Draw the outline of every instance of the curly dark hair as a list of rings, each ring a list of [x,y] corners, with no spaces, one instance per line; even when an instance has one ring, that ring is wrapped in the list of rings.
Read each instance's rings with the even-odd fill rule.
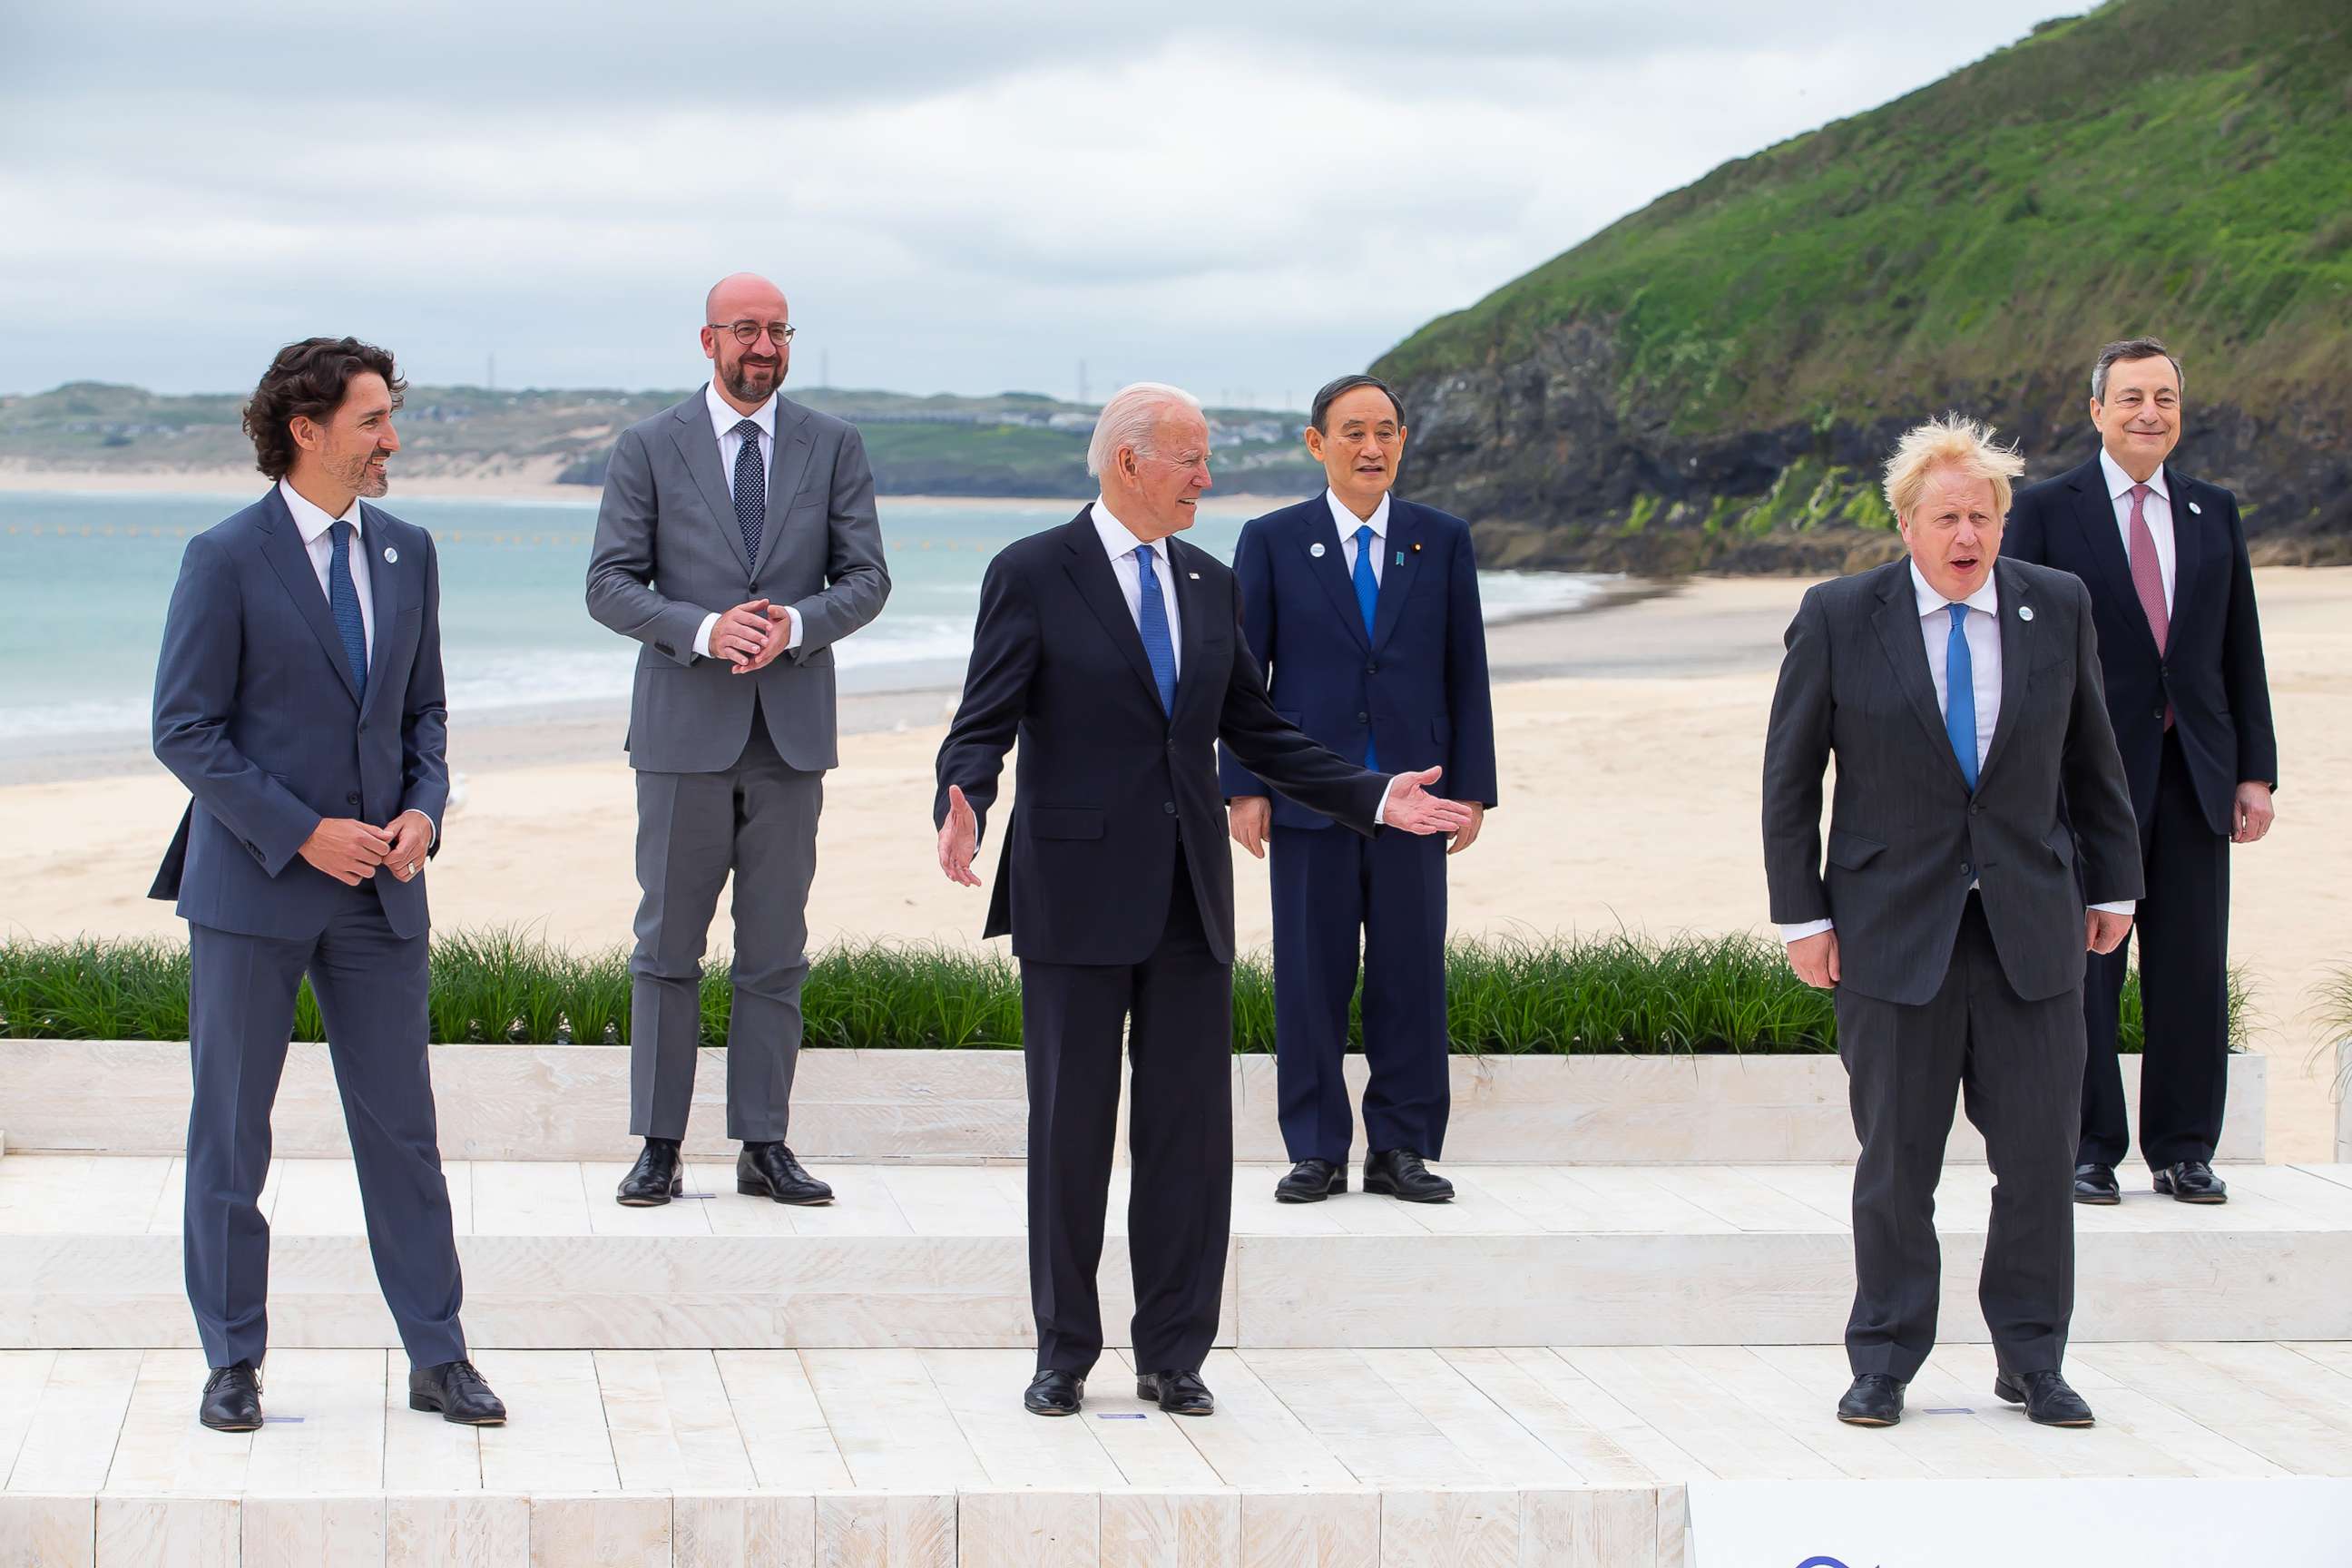
[[[242,412],[242,426],[255,446],[257,468],[273,480],[284,479],[293,465],[299,448],[290,431],[290,420],[299,416],[322,422],[342,404],[352,378],[371,372],[382,377],[390,390],[394,409],[401,405],[406,384],[398,374],[392,353],[346,335],[340,338],[313,337],[286,345],[278,353]]]

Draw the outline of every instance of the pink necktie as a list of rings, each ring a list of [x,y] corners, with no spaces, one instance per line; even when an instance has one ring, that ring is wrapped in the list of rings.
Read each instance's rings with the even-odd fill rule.
[[[2144,514],[2144,502],[2151,489],[2147,484],[2134,484],[2130,489],[2129,542],[2131,578],[2160,657],[2165,652],[2168,637],[2168,614],[2165,600],[2161,573],[2152,532]],[[2174,710],[2168,700],[2165,716],[2165,729],[2172,728]]]

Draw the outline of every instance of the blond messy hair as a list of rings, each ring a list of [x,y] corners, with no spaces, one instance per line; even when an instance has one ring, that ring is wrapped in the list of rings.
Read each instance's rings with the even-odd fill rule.
[[[2011,501],[2012,481],[2022,476],[2026,465],[2014,446],[2005,447],[1996,444],[1993,426],[1952,412],[1910,429],[1901,438],[1884,469],[1884,494],[1896,519],[1905,520],[1917,504],[1932,472],[1944,468],[1955,469],[1966,478],[1990,481],[1997,513],[2005,517]]]

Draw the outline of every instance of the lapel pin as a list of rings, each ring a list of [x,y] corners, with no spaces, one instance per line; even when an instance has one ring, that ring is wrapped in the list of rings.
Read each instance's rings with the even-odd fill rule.
[[[383,559],[388,564],[397,563],[398,554],[396,549],[387,544],[383,550]]]
[[[1188,572],[1188,577],[1192,580],[1200,580],[1200,574],[1197,572]]]
[[[2034,613],[2032,607],[2029,605],[2021,605],[2018,609],[2018,616],[2021,621],[2030,622],[2034,618]]]
[[[1320,559],[1327,552],[1324,544],[1318,542],[1312,544],[1310,548],[1310,556]]]
[[[2189,510],[2193,514],[2201,515],[2201,509],[2199,504],[2192,500],[2189,504]]]
[[[1395,563],[1401,565],[1404,563],[1405,556],[1403,551],[1399,551],[1395,556]],[[1417,550],[1418,546],[1413,547]]]
[[[1423,546],[1420,542],[1416,542],[1412,544],[1411,548],[1414,552],[1418,552],[1422,550]]]

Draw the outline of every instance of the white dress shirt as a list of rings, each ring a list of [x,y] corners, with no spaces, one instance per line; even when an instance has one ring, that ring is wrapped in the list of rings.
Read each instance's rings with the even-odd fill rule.
[[[2143,503],[2143,517],[2154,542],[2168,618],[2172,611],[2175,589],[2177,550],[2176,534],[2166,471],[2161,465],[2147,481],[2151,491]],[[2132,550],[2130,518],[2132,488],[2136,482],[2103,447],[2098,455],[2127,563]]]
[[[745,418],[759,426],[763,497],[771,503],[773,498],[766,494],[772,476],[777,398],[773,394],[751,414],[741,414],[720,396],[715,381],[706,384],[706,403],[717,437],[723,473],[732,492],[736,463],[745,438],[735,428]],[[693,648],[698,657],[711,658],[709,641],[721,615],[709,613],[698,631]],[[803,629],[799,616],[793,616],[785,645],[788,651],[800,647]],[[776,521],[772,504],[766,516],[769,525]],[[722,526],[732,526],[734,519],[720,519]]]
[[[1969,649],[1975,709],[1975,745],[1979,771],[1982,769],[1997,729],[2001,701],[2002,659],[1999,624],[1999,604],[1995,577],[1989,572],[1984,585],[1961,602],[1969,607],[1961,627]],[[1915,562],[1909,568],[1926,656],[1939,714],[1948,715],[1949,606],[1953,604],[1930,585]],[[1834,928],[1832,920],[1787,924],[1781,928],[1784,942],[1791,942]],[[2136,905],[2129,901],[2091,905],[2092,909],[2128,914]],[[1980,884],[1971,879],[1971,890]]]
[[[1376,584],[1381,582],[1387,557],[1386,543],[1390,517],[1390,497],[1383,492],[1371,517],[1360,519],[1338,498],[1335,491],[1327,488],[1326,499],[1339,535],[1343,561],[1352,579],[1359,531],[1367,526],[1372,529],[1375,545],[1372,560],[1372,572]]]
[[[1148,548],[1154,557],[1154,568],[1167,616],[1171,648],[1181,678],[1181,623],[1171,561],[1165,537],[1147,546],[1111,512],[1106,501],[1098,497],[1089,511],[1130,614],[1140,632],[1141,584],[1139,567],[1134,553],[1139,548]],[[1389,798],[1396,784],[1392,774],[1375,812],[1375,823],[1384,823]]]
[[[342,517],[336,519],[299,493],[288,480],[280,479],[278,488],[282,498],[293,518],[321,589],[331,609],[331,590],[329,580],[332,555],[331,527],[337,521],[351,523],[352,530],[348,563],[360,609],[366,656],[372,669],[374,633],[370,553],[363,546],[363,517],[359,500],[355,497]],[[432,838],[437,842],[437,823],[420,811],[431,826]]]
[[[366,654],[372,666],[374,632],[372,585],[367,551],[363,546],[363,521],[360,502],[355,497],[341,518],[333,517],[299,493],[287,479],[280,479],[278,488],[282,499],[292,515],[321,590],[331,607],[331,590],[328,582],[332,554],[331,527],[337,521],[350,523],[352,531],[348,561],[362,619]]]

